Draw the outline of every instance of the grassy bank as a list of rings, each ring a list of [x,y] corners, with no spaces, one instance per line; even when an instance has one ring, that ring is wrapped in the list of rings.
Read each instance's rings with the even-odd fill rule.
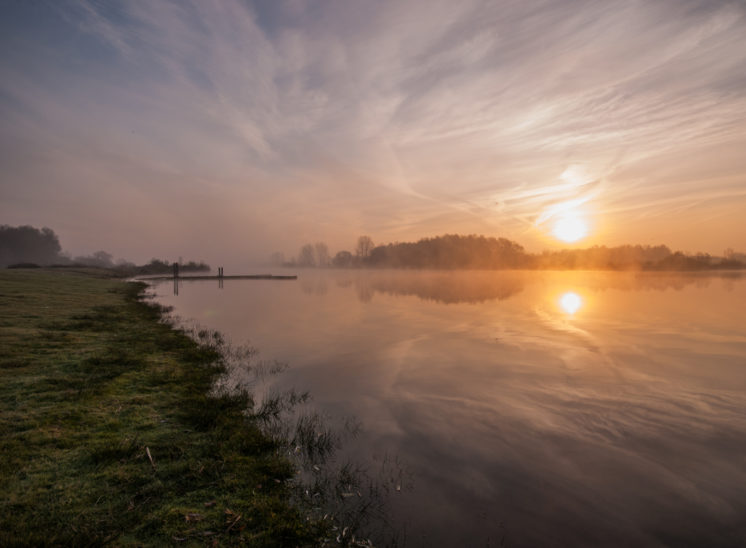
[[[104,271],[0,271],[0,501],[0,545],[138,545],[142,544],[288,546],[313,544],[319,533],[288,503],[290,492],[286,481],[294,474],[291,465],[276,454],[275,446],[245,413],[249,395],[210,395],[210,387],[222,370],[216,348],[198,345],[185,334],[160,322],[161,309],[139,299],[144,286],[106,277]]]

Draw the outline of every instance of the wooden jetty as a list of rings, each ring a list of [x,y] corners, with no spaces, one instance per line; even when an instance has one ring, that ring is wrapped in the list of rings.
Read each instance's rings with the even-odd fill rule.
[[[179,275],[175,277],[171,275],[165,276],[151,276],[139,278],[144,281],[157,280],[173,280],[177,279],[180,281],[215,280],[296,280],[298,275],[281,275],[259,274],[257,275]]]

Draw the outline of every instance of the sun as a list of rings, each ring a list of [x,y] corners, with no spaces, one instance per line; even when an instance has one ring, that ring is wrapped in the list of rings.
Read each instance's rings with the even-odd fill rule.
[[[565,242],[572,243],[577,241],[588,235],[588,227],[586,223],[581,217],[576,214],[570,213],[566,213],[559,217],[553,226],[552,233],[556,238]]]
[[[577,293],[571,292],[566,292],[560,297],[559,302],[560,308],[565,312],[570,315],[574,315],[583,305],[583,300]]]

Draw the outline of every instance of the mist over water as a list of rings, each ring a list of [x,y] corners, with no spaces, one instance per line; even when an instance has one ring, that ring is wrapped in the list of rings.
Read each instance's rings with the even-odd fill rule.
[[[691,274],[582,272],[300,271],[298,281],[234,280],[182,283],[176,297],[169,282],[155,286],[159,302],[176,307],[174,313],[220,331],[236,342],[250,341],[265,359],[287,362],[289,368],[277,379],[278,387],[309,390],[318,409],[332,417],[355,416],[362,432],[346,449],[349,455],[369,460],[394,455],[407,467],[407,487],[391,497],[391,512],[407,546],[598,546],[732,546],[746,543],[746,309],[746,281],[740,274]]]

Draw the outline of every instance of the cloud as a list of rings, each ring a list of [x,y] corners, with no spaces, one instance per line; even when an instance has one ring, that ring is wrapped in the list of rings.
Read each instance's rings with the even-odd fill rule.
[[[172,200],[175,183],[186,193],[209,187],[228,202],[241,202],[268,246],[289,246],[292,239],[277,232],[310,233],[341,246],[344,233],[364,229],[379,240],[413,238],[433,233],[471,231],[518,235],[540,243],[537,227],[560,201],[579,200],[598,215],[608,214],[620,240],[635,238],[614,214],[682,200],[676,167],[711,147],[746,147],[746,76],[746,11],[738,2],[629,2],[620,4],[574,1],[534,3],[430,2],[241,2],[237,0],[133,2],[118,6],[82,0],[58,4],[57,17],[35,18],[23,13],[5,22],[7,54],[0,62],[0,112],[7,121],[0,137],[24,155],[43,155],[69,192],[79,192],[70,179],[87,177],[92,205],[148,180],[148,192],[157,200]],[[34,196],[49,171],[16,162],[16,172],[5,176],[2,187],[18,186],[21,172],[28,191],[15,188],[14,210],[42,208]],[[713,171],[743,172],[744,163],[733,157],[713,168],[702,157],[698,168],[711,196],[728,196],[743,204],[742,185],[723,184]],[[600,182],[569,188],[559,177],[571,165],[583,165]],[[80,175],[80,161],[90,162],[89,175]],[[707,206],[693,194],[687,203]],[[240,227],[239,215],[230,224]]]

